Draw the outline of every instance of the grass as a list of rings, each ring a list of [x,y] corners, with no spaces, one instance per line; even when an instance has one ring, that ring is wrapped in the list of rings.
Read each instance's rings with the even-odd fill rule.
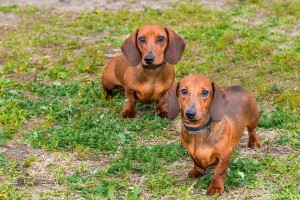
[[[107,101],[103,97],[100,76],[108,55],[117,51],[128,34],[144,24],[160,24],[170,27],[183,36],[188,45],[182,59],[176,66],[177,80],[189,73],[201,73],[210,77],[221,86],[240,85],[251,91],[260,105],[260,116],[259,130],[265,146],[271,150],[251,152],[250,156],[245,154],[240,147],[234,154],[227,175],[224,198],[237,198],[231,191],[235,191],[241,199],[257,198],[270,199],[299,199],[299,140],[300,100],[299,86],[300,40],[299,33],[300,3],[295,0],[270,2],[259,0],[249,1],[228,2],[225,10],[211,10],[197,4],[179,5],[168,10],[159,10],[145,7],[143,12],[122,9],[115,12],[109,11],[59,14],[33,7],[7,6],[0,6],[0,12],[13,14],[20,17],[16,28],[8,26],[0,28],[1,39],[0,56],[0,155],[0,199],[39,199],[43,198],[58,199],[120,199],[209,199],[204,195],[212,176],[212,169],[201,179],[190,179],[186,176],[193,163],[180,143],[178,135],[179,129],[175,121],[161,119],[153,113],[154,105],[138,104],[138,116],[133,119],[123,119],[120,114],[124,101],[124,94],[118,90],[114,99]],[[29,147],[28,154],[18,155],[24,146]],[[276,138],[270,138],[268,132],[277,132]],[[16,154],[5,151],[16,146]],[[280,152],[284,148],[290,149],[286,152]]]

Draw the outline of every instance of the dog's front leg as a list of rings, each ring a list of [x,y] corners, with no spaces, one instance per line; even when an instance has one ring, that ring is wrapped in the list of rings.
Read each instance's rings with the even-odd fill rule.
[[[166,107],[166,93],[164,93],[156,102],[156,108],[155,108],[158,112],[159,110],[159,114],[161,118],[167,118],[168,116],[168,111]]]
[[[205,170],[199,166],[197,164],[193,158],[192,158],[194,162],[194,166],[192,170],[189,172],[188,176],[192,178],[199,178],[203,176],[204,176],[205,172]]]
[[[134,91],[129,89],[128,89],[125,88],[125,95],[126,97],[125,104],[122,111],[122,116],[125,118],[130,117],[134,117],[136,113],[136,98],[134,94]]]
[[[219,161],[214,171],[213,179],[208,189],[207,193],[208,195],[212,195],[218,193],[219,193],[220,196],[224,191],[224,185],[227,169],[230,163],[230,155],[229,155],[219,159]]]

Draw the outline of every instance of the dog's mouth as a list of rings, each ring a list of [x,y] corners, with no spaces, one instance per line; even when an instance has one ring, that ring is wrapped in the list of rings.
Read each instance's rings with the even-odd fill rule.
[[[143,68],[150,69],[155,69],[160,67],[164,64],[145,64],[147,65],[142,64]]]
[[[192,126],[198,126],[201,122],[201,120],[195,119],[189,119],[185,117],[184,117],[183,121],[184,123],[189,125]]]
[[[193,123],[200,121],[196,119],[185,119],[190,122],[195,122]]]
[[[192,122],[188,120],[189,121],[185,121],[182,123],[186,126],[194,128],[201,126],[201,123],[193,122]]]
[[[194,127],[195,125],[195,127],[200,125],[206,123],[207,120],[206,117],[198,119],[200,118],[196,116],[193,118],[188,118],[185,114],[182,120],[183,122],[184,123],[192,127]]]

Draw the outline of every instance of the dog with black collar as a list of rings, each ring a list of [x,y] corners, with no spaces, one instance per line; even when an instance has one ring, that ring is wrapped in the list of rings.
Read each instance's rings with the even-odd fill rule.
[[[261,143],[256,133],[256,128],[258,123],[259,117],[258,107],[253,97],[245,90],[239,86],[232,86],[223,91],[207,77],[200,75],[189,75],[184,78],[168,92],[167,99],[169,103],[168,108],[173,118],[178,113],[180,107],[181,113],[182,127],[180,137],[182,144],[189,153],[194,163],[193,169],[189,172],[189,176],[193,178],[204,176],[205,171],[208,167],[215,166],[213,177],[207,192],[208,195],[219,193],[221,195],[224,191],[224,185],[227,168],[229,167],[231,154],[239,142],[245,128],[248,128],[249,138],[249,147],[260,147]]]

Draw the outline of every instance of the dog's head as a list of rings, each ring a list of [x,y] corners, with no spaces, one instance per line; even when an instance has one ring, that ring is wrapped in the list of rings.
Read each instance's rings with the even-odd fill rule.
[[[174,87],[169,93],[167,97],[168,107],[169,111],[172,115],[170,118],[174,117],[179,111],[179,104],[181,109],[181,114],[183,122],[193,125],[198,125],[206,122],[204,121],[210,116],[213,121],[220,121],[224,117],[225,111],[228,101],[225,94],[215,83],[211,82],[209,78],[201,75],[190,75],[185,77],[178,83],[176,87],[176,93],[174,93]],[[177,97],[178,101],[174,103],[174,99]]]
[[[176,64],[180,59],[185,48],[185,43],[183,39],[177,34],[172,30],[159,25],[147,25],[149,26],[144,26],[137,30],[132,33],[124,42],[121,49],[128,62],[131,66],[135,66],[141,63],[145,67],[151,68],[152,67],[158,66],[166,62],[172,64]]]

